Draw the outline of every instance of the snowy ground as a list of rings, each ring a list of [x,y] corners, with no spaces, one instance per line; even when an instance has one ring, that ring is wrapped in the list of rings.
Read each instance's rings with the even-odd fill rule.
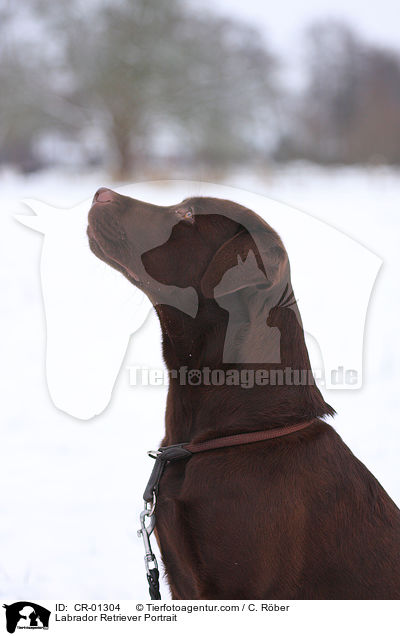
[[[85,423],[56,410],[49,397],[44,372],[45,348],[45,324],[38,268],[43,237],[17,224],[11,216],[24,196],[40,199],[58,206],[68,206],[87,198],[101,185],[113,185],[103,174],[72,175],[60,172],[22,177],[6,171],[0,174],[1,233],[3,321],[0,332],[4,352],[0,383],[3,389],[0,458],[0,546],[0,598],[91,598],[96,599],[143,598],[146,594],[141,542],[136,537],[142,492],[152,464],[144,451],[156,446],[162,436],[165,387],[129,387],[127,367],[138,360],[155,367],[161,367],[159,332],[155,318],[149,318],[129,347],[108,409],[100,417]],[[363,389],[355,391],[325,391],[325,397],[339,412],[334,424],[349,446],[372,471],[395,500],[400,503],[398,405],[400,342],[398,335],[398,275],[400,263],[398,240],[400,205],[400,172],[386,168],[328,170],[302,165],[263,174],[236,173],[225,179],[225,183],[281,200],[335,226],[380,256],[384,262],[371,299],[365,337]]]

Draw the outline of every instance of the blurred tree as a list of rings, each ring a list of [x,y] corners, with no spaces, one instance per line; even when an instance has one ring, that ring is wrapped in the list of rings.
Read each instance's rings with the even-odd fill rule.
[[[40,127],[42,120],[40,111],[32,106],[31,101],[34,97],[35,83],[31,84],[30,80],[31,66],[30,59],[25,59],[25,54],[17,44],[15,36],[16,28],[13,8],[9,0],[1,0],[0,5],[0,153],[0,159],[17,164],[26,169],[35,168],[32,146],[35,135]]]
[[[21,73],[36,65],[28,71],[31,81],[23,83],[28,93],[30,108],[26,120],[21,112],[22,128],[32,115],[48,117],[49,105],[59,101],[57,117],[52,113],[47,120],[49,125],[56,121],[67,136],[80,132],[82,141],[90,130],[101,131],[104,142],[106,161],[119,178],[130,176],[133,165],[152,153],[175,153],[184,160],[195,159],[217,164],[245,158],[252,154],[266,155],[273,140],[271,136],[274,98],[278,91],[274,73],[275,61],[256,30],[238,22],[193,12],[180,0],[161,2],[157,0],[71,0],[61,3],[49,3],[45,0],[30,0],[30,6],[36,11],[36,19],[46,34],[43,46],[46,65],[38,64],[40,56],[33,50],[26,69],[22,63]],[[31,84],[37,82],[40,86],[52,84],[51,95],[33,90]],[[20,102],[20,97],[14,92],[10,101]]]
[[[400,162],[400,55],[363,42],[347,25],[333,21],[314,24],[308,31],[308,83],[298,105],[297,118],[298,125],[292,139],[286,142],[286,156],[301,156],[320,162],[344,162],[348,163],[373,161]]]
[[[376,47],[368,47],[365,55],[358,95],[358,111],[348,132],[347,156],[349,162],[368,161],[384,163],[400,163],[400,56],[396,53]]]
[[[182,42],[186,52],[181,58],[181,70],[176,78],[171,106],[176,122],[181,122],[186,139],[201,159],[209,165],[220,165],[227,161],[250,160],[256,156],[266,158],[277,139],[275,108],[277,98],[280,92],[276,76],[277,62],[266,48],[259,34],[255,29],[229,19],[197,16],[188,21],[185,31],[186,39]]]
[[[58,85],[58,64],[57,53],[51,45],[43,46],[47,35],[43,30],[43,25],[36,17],[33,3],[28,3],[18,7],[10,0],[0,0],[0,161],[17,165],[24,170],[37,169],[41,163],[39,158],[35,152],[35,148],[42,135],[51,131],[59,131],[70,135],[80,130],[82,116],[77,125],[74,105],[68,99],[68,92]]]

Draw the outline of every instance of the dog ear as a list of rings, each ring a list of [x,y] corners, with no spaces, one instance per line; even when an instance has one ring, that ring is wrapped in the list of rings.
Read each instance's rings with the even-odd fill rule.
[[[202,277],[201,290],[204,296],[208,298],[220,298],[246,288],[256,287],[267,290],[274,287],[280,287],[288,282],[289,272],[287,254],[278,236],[272,231],[265,229],[251,234],[245,229],[244,228],[222,245],[215,254]]]

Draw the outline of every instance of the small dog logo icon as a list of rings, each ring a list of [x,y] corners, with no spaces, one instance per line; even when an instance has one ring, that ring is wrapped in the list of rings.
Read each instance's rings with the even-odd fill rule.
[[[28,601],[20,601],[9,605],[4,604],[3,606],[6,611],[6,625],[8,633],[14,633],[17,628],[44,629],[48,629],[49,619],[51,612],[45,608],[35,603]]]

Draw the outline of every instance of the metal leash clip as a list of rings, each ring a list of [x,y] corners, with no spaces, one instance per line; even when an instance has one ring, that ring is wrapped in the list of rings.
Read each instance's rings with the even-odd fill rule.
[[[153,491],[153,502],[145,502],[145,506],[140,515],[140,528],[137,532],[138,538],[142,537],[144,546],[145,554],[144,559],[147,578],[149,585],[149,590],[151,599],[156,600],[160,600],[159,582],[159,573],[157,560],[151,548],[150,538],[155,526],[155,517],[154,512],[156,504],[156,495]],[[146,526],[146,518],[149,518],[149,522]]]
[[[142,537],[144,545],[145,551],[145,557],[144,557],[147,573],[149,570],[149,565],[151,562],[155,563],[155,567],[157,567],[157,563],[155,555],[152,551],[150,541],[150,537],[154,529],[155,525],[155,520],[154,511],[155,501],[151,509],[149,508],[147,502],[144,509],[140,515],[140,528],[137,533],[138,537]],[[147,516],[150,520],[148,525],[146,525],[146,520]]]

